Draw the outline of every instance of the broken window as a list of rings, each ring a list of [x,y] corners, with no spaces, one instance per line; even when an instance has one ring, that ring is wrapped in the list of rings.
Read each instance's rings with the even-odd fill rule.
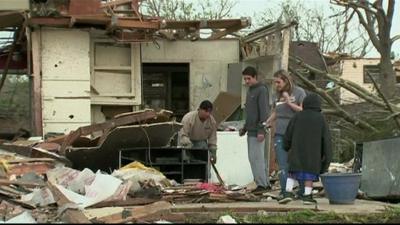
[[[378,66],[379,65],[364,65],[363,70],[363,82],[366,83],[373,83],[369,75],[367,74],[369,73],[375,81],[379,81],[378,80],[380,74],[380,70]]]

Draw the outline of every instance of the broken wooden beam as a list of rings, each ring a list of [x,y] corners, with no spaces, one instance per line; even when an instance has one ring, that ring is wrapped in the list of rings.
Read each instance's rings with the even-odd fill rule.
[[[115,19],[112,19],[111,22],[111,26],[114,26],[119,28],[128,29],[151,29],[156,30],[160,29],[160,22],[158,21],[142,21],[135,19],[128,18],[122,17],[115,17]]]
[[[249,25],[250,25],[250,23],[249,19],[221,19],[219,20],[204,20],[182,21],[178,21],[170,20],[163,22],[161,28],[164,29],[185,29],[189,28],[202,29],[225,29],[231,27],[240,26],[245,27]]]
[[[133,222],[146,218],[151,217],[155,218],[161,214],[165,214],[170,213],[170,210],[172,206],[169,202],[164,201],[160,201],[152,204],[147,205],[143,206],[139,206],[128,209],[123,213],[120,213],[108,216],[101,218],[101,221],[107,223],[124,223]]]
[[[12,175],[18,175],[16,176],[22,175],[27,173],[32,172],[39,174],[46,174],[47,171],[54,168],[55,166],[54,164],[45,162],[36,162],[38,163],[18,164],[9,166],[6,171],[9,176]]]
[[[223,30],[214,32],[212,34],[208,39],[213,40],[219,39],[229,34],[237,31],[243,28],[242,26],[232,26],[234,27],[227,28]]]
[[[14,185],[26,187],[31,188],[41,187],[46,186],[43,184],[35,183],[31,182],[17,181],[12,181],[4,179],[0,179],[0,185]]]
[[[106,122],[102,123],[85,126],[81,127],[76,130],[71,132],[65,139],[60,149],[61,154],[65,155],[65,151],[67,147],[71,145],[76,140],[81,136],[89,135],[94,132],[99,131],[110,130],[116,127],[133,123],[137,123],[145,121],[156,117],[156,113],[152,110],[144,110],[146,111],[133,112],[117,118],[114,118]],[[98,144],[100,146],[103,140],[104,142],[104,138],[101,138]],[[104,137],[108,134],[103,134]]]
[[[122,201],[111,201],[101,202],[91,206],[88,208],[94,208],[113,207],[134,206],[151,204],[152,203],[159,201],[158,199],[142,198],[132,198]]]
[[[35,17],[33,18],[29,18],[28,20],[28,24],[30,25],[49,26],[65,27],[69,27],[71,23],[71,18],[69,17],[56,18],[50,17]]]
[[[102,3],[100,6],[100,8],[114,7],[117,6],[124,5],[130,3],[132,3],[132,0],[114,0],[116,1],[111,1],[106,3]]]

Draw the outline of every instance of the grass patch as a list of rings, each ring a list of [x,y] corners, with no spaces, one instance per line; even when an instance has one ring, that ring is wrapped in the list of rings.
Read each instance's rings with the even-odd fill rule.
[[[250,213],[245,215],[242,213],[236,213],[231,211],[200,213],[191,213],[191,215],[187,215],[185,223],[199,224],[210,223],[212,224],[217,222],[220,217],[225,215],[229,215],[237,221],[237,223],[243,224],[252,223],[260,223],[264,224],[277,223],[283,224],[292,223],[300,224],[307,223],[333,223],[337,224],[342,223],[400,223],[400,207],[387,207],[385,210],[379,213],[375,213],[362,215],[358,214],[339,214],[332,212],[318,212],[310,210],[309,209],[291,212],[278,212]]]
[[[317,212],[310,210],[304,210],[279,214],[275,213],[274,214],[270,213],[265,215],[249,215],[245,216],[241,222],[248,223],[400,223],[400,207],[387,207],[382,213],[378,213],[362,215],[356,214],[339,214],[332,212]]]

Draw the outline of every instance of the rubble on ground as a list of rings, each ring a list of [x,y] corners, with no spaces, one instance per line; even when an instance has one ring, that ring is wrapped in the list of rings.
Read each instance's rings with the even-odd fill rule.
[[[149,168],[138,162],[134,162],[109,174],[99,171],[94,172],[89,169],[77,170],[59,164],[55,166],[54,161],[46,158],[36,159],[23,159],[16,156],[4,154],[1,158],[3,172],[3,177],[0,181],[0,194],[4,200],[0,203],[0,212],[7,223],[16,221],[23,223],[46,222],[69,222],[73,223],[94,222],[105,223],[117,221],[121,223],[147,221],[156,218],[160,221],[171,221],[171,217],[175,216],[171,211],[172,204],[183,203],[227,202],[240,201],[259,201],[264,196],[256,196],[244,187],[233,186],[225,187],[218,184],[195,182],[179,184],[172,180],[168,180],[162,173],[152,168]],[[25,168],[33,168],[31,163],[41,162],[39,169],[29,170]],[[13,169],[17,161],[20,169],[18,173]]]
[[[331,173],[352,173],[353,171],[353,169],[354,159],[351,160],[345,163],[338,163],[332,162],[329,167],[328,172]]]
[[[207,183],[200,179],[185,179],[180,183],[169,179],[161,172],[153,168],[147,167],[137,160],[120,168],[114,168],[106,172],[99,168],[91,168],[75,164],[84,161],[90,161],[75,153],[82,151],[88,151],[88,155],[102,152],[102,144],[107,143],[108,138],[118,139],[118,136],[112,137],[113,132],[133,132],[140,123],[141,132],[153,125],[159,125],[155,129],[161,130],[166,123],[171,133],[161,140],[160,146],[164,146],[179,126],[171,130],[172,113],[168,111],[156,112],[152,110],[144,110],[137,112],[118,115],[111,121],[79,128],[68,135],[49,135],[46,140],[35,137],[25,139],[20,137],[9,141],[0,141],[0,195],[2,200],[0,206],[1,222],[8,223],[118,223],[145,222],[162,223],[185,222],[185,215],[171,211],[174,204],[197,203],[265,202],[274,201],[278,198],[279,186],[278,173],[272,173],[270,179],[274,193],[270,192],[255,194],[251,191],[256,188],[255,182],[245,186],[231,185],[224,186],[218,183]],[[352,167],[352,161],[343,164],[332,163],[328,172],[337,173],[351,172]],[[237,130],[241,122],[224,122],[222,126],[224,130]],[[315,183],[313,193],[317,196],[324,196],[322,183]],[[235,222],[233,218],[224,216],[219,219],[219,223],[231,223]],[[129,145],[146,144],[148,139],[137,139]],[[88,165],[99,163],[94,157]],[[104,161],[113,161],[108,154]],[[142,124],[151,124],[144,128]],[[89,152],[96,148],[98,152]],[[67,157],[69,153],[75,157]]]

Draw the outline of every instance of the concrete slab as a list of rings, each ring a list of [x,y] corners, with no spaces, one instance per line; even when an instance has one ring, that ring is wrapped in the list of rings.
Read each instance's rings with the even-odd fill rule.
[[[175,212],[225,212],[256,212],[259,210],[263,210],[267,212],[282,212],[295,211],[307,209],[325,212],[333,212],[341,214],[362,214],[379,213],[389,206],[396,206],[396,204],[390,204],[376,201],[358,200],[357,199],[353,205],[331,205],[327,198],[315,198],[318,202],[317,206],[313,205],[303,205],[302,201],[293,201],[286,205],[281,205],[275,200],[267,202],[246,202],[224,203],[216,203],[194,204],[178,204],[174,206],[172,210]]]

